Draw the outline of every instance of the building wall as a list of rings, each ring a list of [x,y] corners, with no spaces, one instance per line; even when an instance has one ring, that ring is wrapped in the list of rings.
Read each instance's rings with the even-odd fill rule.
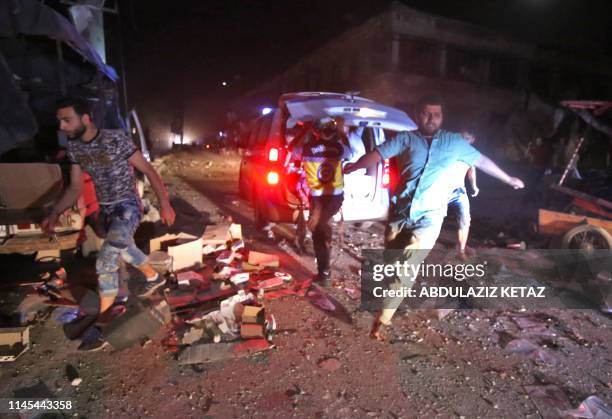
[[[536,100],[539,106],[532,106],[534,85],[537,92],[557,100],[552,92],[562,96],[559,86],[572,84],[571,68],[577,69],[570,57],[565,57],[523,42],[508,38],[477,26],[417,11],[395,2],[389,10],[345,32],[291,65],[282,73],[259,86],[237,102],[237,108],[247,109],[276,102],[282,93],[294,91],[359,91],[361,95],[404,110],[411,113],[415,102],[421,95],[434,93],[443,97],[447,105],[445,124],[450,130],[472,125],[480,136],[487,139],[481,146],[499,150],[515,150],[501,153],[518,156],[518,143],[525,145],[536,136],[545,135],[552,130],[554,108]],[[599,59],[597,71],[583,68],[584,81],[598,80],[599,84],[612,86],[612,79],[602,75],[609,66],[606,61]]]

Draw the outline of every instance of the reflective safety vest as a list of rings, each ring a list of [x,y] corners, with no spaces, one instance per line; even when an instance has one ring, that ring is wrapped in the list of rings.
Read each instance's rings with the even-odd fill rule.
[[[342,194],[344,185],[343,181],[342,164],[342,160],[348,159],[350,155],[350,150],[344,145],[336,140],[326,141],[320,140],[318,141],[310,141],[303,145],[301,152],[302,165],[304,169],[311,196],[338,195]]]

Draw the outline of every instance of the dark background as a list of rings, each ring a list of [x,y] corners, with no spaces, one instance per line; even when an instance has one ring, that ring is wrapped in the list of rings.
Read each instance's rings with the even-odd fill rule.
[[[120,16],[106,15],[107,41],[110,63],[120,70],[120,45],[124,53],[130,108],[135,105],[147,123],[168,128],[176,109],[185,108],[185,132],[193,136],[210,135],[221,126],[228,102],[289,66],[292,62],[334,36],[384,10],[391,2],[387,0],[187,0],[167,1],[119,0]],[[606,0],[475,0],[445,1],[403,0],[404,4],[420,10],[469,22],[530,42],[578,52],[612,55],[612,14]]]

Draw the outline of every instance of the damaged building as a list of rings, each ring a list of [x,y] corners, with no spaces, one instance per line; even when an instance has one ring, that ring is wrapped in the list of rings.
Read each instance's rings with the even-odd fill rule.
[[[522,161],[529,153],[529,143],[541,137],[555,144],[555,156],[550,165],[562,167],[574,150],[577,138],[586,128],[585,123],[569,117],[574,114],[559,105],[562,99],[605,99],[612,86],[612,62],[603,55],[584,53],[584,60],[576,60],[576,54],[515,39],[475,25],[419,11],[395,2],[385,11],[346,31],[303,57],[280,73],[242,96],[234,105],[239,114],[250,115],[259,107],[275,104],[280,94],[292,91],[359,91],[360,95],[405,110],[411,115],[416,99],[432,92],[442,96],[446,102],[445,124],[449,129],[458,130],[467,127],[475,130],[479,138],[479,147],[496,158]],[[609,136],[596,134],[596,129],[592,140],[586,142],[580,164],[584,163],[590,168],[610,167]]]

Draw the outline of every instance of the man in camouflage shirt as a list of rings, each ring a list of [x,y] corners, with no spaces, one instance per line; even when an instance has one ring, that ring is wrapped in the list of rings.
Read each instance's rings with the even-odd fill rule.
[[[136,187],[135,168],[143,173],[148,179],[159,200],[162,221],[171,226],[174,222],[176,214],[169,201],[166,190],[160,177],[155,170],[144,158],[129,136],[121,130],[98,129],[93,122],[91,111],[87,102],[78,98],[66,98],[57,103],[57,112],[60,128],[68,137],[67,153],[71,163],[70,184],[47,218],[42,223],[43,230],[52,232],[60,214],[75,203],[81,194],[82,178],[82,171],[86,171],[92,177],[100,207],[101,220],[106,232],[105,240],[96,260],[100,301],[100,314],[111,308],[118,292],[119,282],[118,274],[120,258],[138,268],[145,275],[147,282],[142,296],[147,296],[164,284],[164,280],[148,265],[147,256],[135,245],[133,237],[142,215],[142,208]]]

